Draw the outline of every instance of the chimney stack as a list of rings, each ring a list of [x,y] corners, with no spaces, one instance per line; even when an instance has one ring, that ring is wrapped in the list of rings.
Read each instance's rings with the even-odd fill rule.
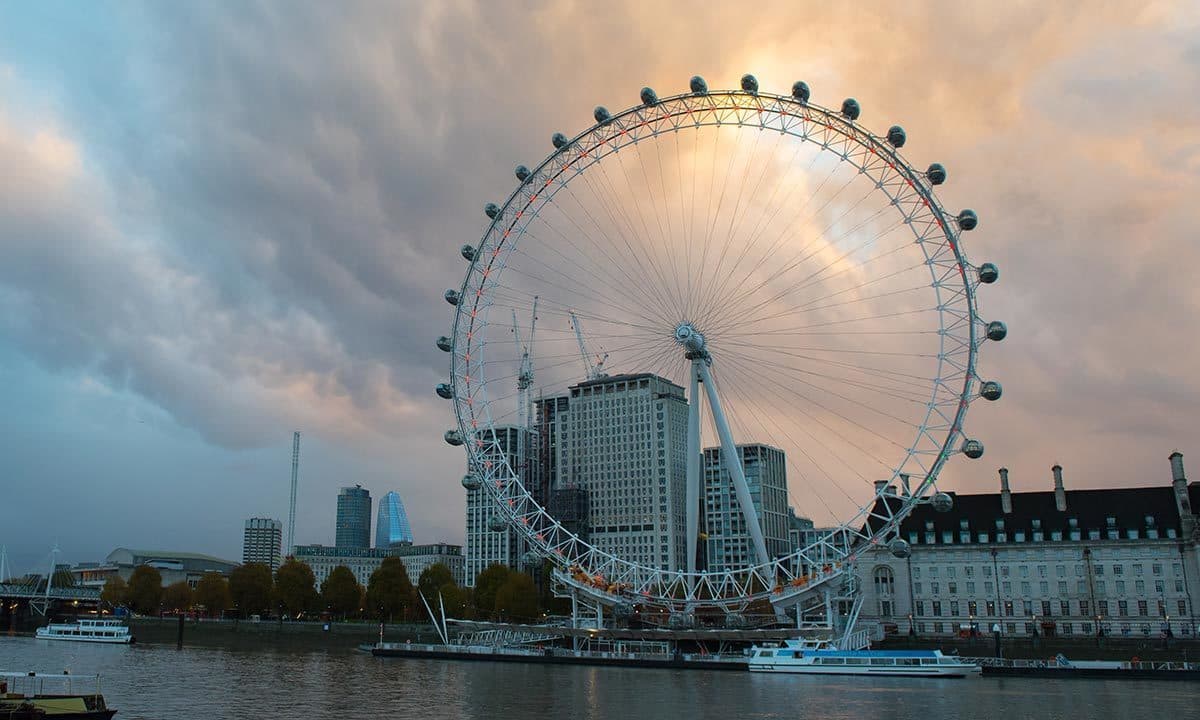
[[[1054,480],[1054,488],[1056,508],[1058,512],[1066,512],[1066,507],[1065,490],[1062,475],[1062,466],[1056,463],[1052,468]]]
[[[911,494],[910,482],[910,478],[909,474],[905,473],[901,473],[899,476],[900,478],[902,490],[905,497],[910,496]]]
[[[999,473],[1001,481],[1001,500],[1003,513],[1008,514],[1012,514],[1012,504],[1011,495],[1008,478],[1008,468],[1000,468]]]
[[[878,496],[884,494],[885,487],[887,486],[887,480],[875,480],[874,483],[875,491]]]
[[[1190,537],[1188,530],[1192,526],[1192,511],[1188,494],[1187,481],[1183,466],[1183,454],[1176,450],[1168,457],[1171,462],[1173,487],[1179,514],[1185,528],[1185,537]]]

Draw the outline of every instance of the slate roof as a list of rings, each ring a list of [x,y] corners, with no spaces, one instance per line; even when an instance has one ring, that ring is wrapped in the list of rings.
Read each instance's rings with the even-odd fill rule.
[[[1066,511],[1057,511],[1054,491],[1011,492],[1012,513],[1003,513],[1000,493],[970,494],[947,493],[955,500],[949,512],[938,512],[929,504],[918,505],[901,524],[900,531],[902,538],[915,531],[922,539],[930,522],[939,542],[943,531],[953,531],[956,545],[964,518],[973,543],[980,532],[988,532],[992,540],[997,529],[996,521],[1002,518],[1010,542],[1015,531],[1024,530],[1029,542],[1035,520],[1039,520],[1047,541],[1053,531],[1060,531],[1068,538],[1070,530],[1079,529],[1086,540],[1089,530],[1107,531],[1110,527],[1108,519],[1113,518],[1124,539],[1128,529],[1136,529],[1142,538],[1147,527],[1156,527],[1162,537],[1166,537],[1166,530],[1172,527],[1181,538],[1181,523],[1172,486],[1160,486],[1105,489],[1065,490]],[[1191,483],[1187,489],[1194,513],[1200,502],[1200,483]],[[877,511],[883,511],[882,498],[876,505]],[[1147,524],[1147,517],[1153,518],[1153,524]],[[1069,525],[1074,518],[1076,527]]]

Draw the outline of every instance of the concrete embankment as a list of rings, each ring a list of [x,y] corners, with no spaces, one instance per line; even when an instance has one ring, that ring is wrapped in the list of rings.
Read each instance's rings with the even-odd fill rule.
[[[183,646],[243,648],[259,648],[265,646],[275,646],[300,649],[311,648],[352,649],[363,643],[373,643],[379,640],[379,625],[375,623],[336,622],[332,623],[229,620],[188,620],[184,621]],[[179,629],[178,618],[134,618],[127,622],[138,643],[176,645]],[[429,625],[385,625],[385,640],[391,642],[437,642],[437,635]]]

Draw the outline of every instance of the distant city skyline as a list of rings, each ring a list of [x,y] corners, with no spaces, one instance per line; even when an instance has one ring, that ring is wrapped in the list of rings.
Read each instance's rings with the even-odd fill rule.
[[[535,10],[540,23],[486,4],[406,6],[300,5],[281,15],[219,5],[158,4],[120,9],[30,2],[11,6],[0,29],[0,375],[7,411],[0,414],[0,543],[19,572],[36,568],[57,544],[63,562],[98,560],[113,547],[175,547],[236,559],[246,517],[287,518],[293,429],[303,431],[295,543],[329,542],[335,537],[333,497],[347,483],[400,492],[427,542],[463,543],[462,452],[439,439],[452,415],[431,388],[447,379],[447,357],[432,345],[452,319],[440,293],[462,281],[460,246],[483,233],[482,205],[511,193],[515,164],[533,165],[550,150],[550,133],[581,131],[600,103],[614,110],[635,104],[645,84],[666,96],[702,73],[712,87],[733,87],[746,71],[776,91],[804,78],[822,104],[856,96],[871,129],[903,123],[913,161],[945,163],[950,177],[939,193],[949,207],[979,211],[970,259],[998,263],[1004,288],[983,299],[983,314],[1007,321],[1012,336],[987,354],[987,371],[1005,384],[1004,400],[970,416],[968,429],[988,446],[981,462],[951,461],[942,485],[964,493],[991,489],[998,466],[1010,468],[1013,491],[1041,488],[1053,462],[1090,487],[1157,484],[1162,459],[1173,449],[1200,458],[1194,419],[1200,412],[1200,338],[1186,330],[1200,312],[1200,291],[1188,273],[1200,260],[1191,232],[1200,222],[1200,159],[1192,135],[1200,117],[1194,44],[1200,20],[1191,4],[1081,6],[1037,13],[1021,7],[765,5],[752,14],[721,4],[687,11],[690,32],[661,34],[680,19],[678,8],[646,5],[629,24],[620,4]],[[823,526],[838,517],[808,499],[802,479],[790,477],[798,511]],[[547,62],[528,64],[530,47],[550,48]]]

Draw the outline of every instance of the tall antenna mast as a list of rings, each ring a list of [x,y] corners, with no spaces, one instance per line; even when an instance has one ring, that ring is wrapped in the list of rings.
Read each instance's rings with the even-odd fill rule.
[[[8,579],[7,568],[7,553],[6,546],[0,545],[0,583],[4,583]]]
[[[294,533],[296,509],[297,489],[300,443],[300,431],[294,431],[292,463],[291,482],[287,543],[285,550],[285,555],[292,555],[294,546]]]

